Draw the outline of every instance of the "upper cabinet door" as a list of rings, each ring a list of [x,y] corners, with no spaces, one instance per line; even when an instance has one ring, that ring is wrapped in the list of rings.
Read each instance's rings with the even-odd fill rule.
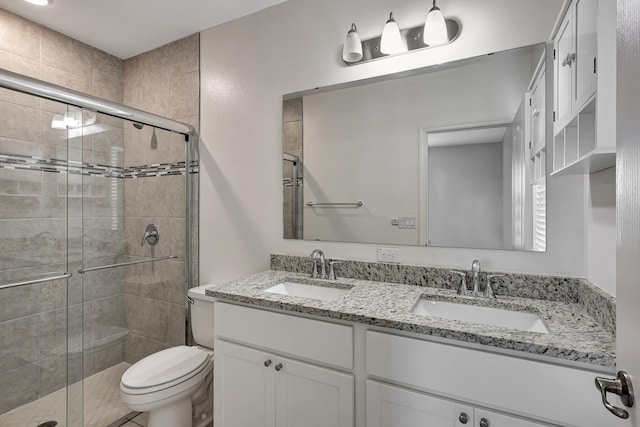
[[[541,150],[545,147],[545,66],[543,65],[537,75],[530,92],[531,105],[530,112],[531,116],[530,121],[530,133],[529,158],[533,157]]]
[[[597,66],[596,62],[597,54],[597,0],[574,0],[575,38],[575,57],[572,67],[574,68],[575,78],[574,89],[575,87],[574,104],[572,108],[574,113],[580,110],[596,91],[596,78]]]
[[[572,71],[572,56],[574,48],[573,35],[573,18],[572,11],[570,8],[567,12],[554,41],[555,59],[554,65],[555,75],[554,83],[555,87],[554,94],[555,120],[555,130],[561,129],[565,123],[571,116],[572,100],[572,84],[573,80]]]

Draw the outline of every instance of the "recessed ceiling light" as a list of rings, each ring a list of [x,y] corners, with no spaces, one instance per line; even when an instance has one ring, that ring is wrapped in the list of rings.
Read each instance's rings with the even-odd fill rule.
[[[43,6],[48,5],[49,1],[50,0],[24,0],[27,1],[29,3],[40,6]]]

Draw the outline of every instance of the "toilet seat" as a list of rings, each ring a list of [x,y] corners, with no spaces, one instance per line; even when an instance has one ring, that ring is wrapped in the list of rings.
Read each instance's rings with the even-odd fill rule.
[[[211,357],[210,353],[197,347],[177,346],[150,355],[131,366],[123,375],[121,381],[121,391],[130,395],[148,394],[167,389],[184,382],[197,375],[208,366]]]

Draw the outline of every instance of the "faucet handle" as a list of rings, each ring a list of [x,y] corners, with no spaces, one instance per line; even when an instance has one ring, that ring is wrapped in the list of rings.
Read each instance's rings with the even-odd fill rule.
[[[491,280],[498,277],[503,277],[506,275],[502,274],[488,274],[486,277],[486,284],[485,297],[490,298],[496,298],[493,289],[491,285]]]
[[[312,278],[316,278],[319,276],[318,273],[318,262],[317,264],[318,259],[316,258],[309,258],[309,260],[312,264],[312,269],[311,276]]]
[[[336,264],[340,264],[343,262],[335,261],[330,261],[329,266],[330,264],[330,269],[328,279],[331,280],[337,280],[336,273],[335,275],[334,265]]]
[[[459,275],[460,275],[461,279],[461,285],[458,291],[458,294],[465,295],[467,295],[468,291],[468,289],[466,283],[466,272],[459,271],[455,270],[449,270],[449,272]]]

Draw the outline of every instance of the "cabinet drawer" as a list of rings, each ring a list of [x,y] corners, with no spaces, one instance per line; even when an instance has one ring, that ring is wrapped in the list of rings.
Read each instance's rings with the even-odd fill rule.
[[[353,369],[353,330],[351,326],[340,325],[262,310],[224,303],[215,302],[215,323],[214,330],[216,337],[243,343],[267,349],[279,354],[289,355],[308,360],[347,369]]]
[[[593,372],[448,345],[371,331],[366,332],[366,368],[369,375],[402,385],[440,395],[532,418],[570,426],[621,426],[625,423],[612,416],[602,405],[599,394],[594,385],[594,378],[597,374]]]

